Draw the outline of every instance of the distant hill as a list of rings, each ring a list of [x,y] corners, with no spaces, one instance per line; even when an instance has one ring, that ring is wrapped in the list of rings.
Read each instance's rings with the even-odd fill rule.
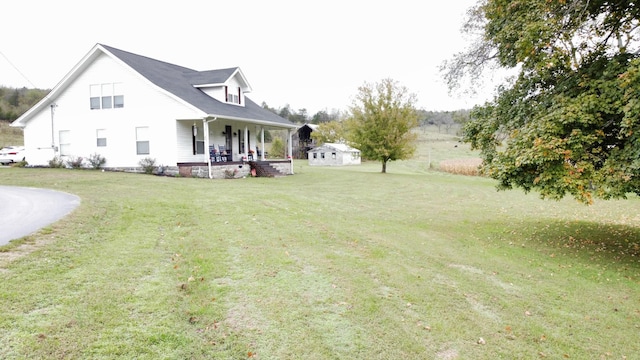
[[[25,112],[48,94],[50,90],[19,88],[0,87],[0,121],[5,121],[9,122],[15,120]]]

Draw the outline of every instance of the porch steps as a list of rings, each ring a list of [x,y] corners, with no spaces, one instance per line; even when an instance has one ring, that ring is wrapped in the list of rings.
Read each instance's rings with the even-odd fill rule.
[[[283,176],[285,175],[278,170],[267,162],[251,161],[250,160],[249,164],[251,168],[256,170],[256,177],[272,177]]]

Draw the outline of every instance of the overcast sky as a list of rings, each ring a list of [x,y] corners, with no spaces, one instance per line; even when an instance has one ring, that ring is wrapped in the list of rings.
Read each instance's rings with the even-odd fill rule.
[[[345,110],[364,83],[375,83],[385,78],[394,79],[418,96],[417,107],[429,110],[453,110],[470,107],[491,97],[486,90],[475,98],[450,96],[437,67],[456,52],[464,50],[470,43],[460,32],[466,10],[474,4],[475,0],[424,1],[408,0],[367,1],[349,0],[296,1],[292,0],[190,0],[163,2],[159,1],[113,0],[98,3],[75,0],[37,0],[33,1],[10,1],[2,6],[2,26],[4,34],[0,39],[0,86],[52,88],[98,43],[197,70],[206,70],[239,66],[254,90],[249,97],[259,104],[266,102],[270,107],[279,108],[288,104],[295,110],[306,108],[310,116],[320,110]]]

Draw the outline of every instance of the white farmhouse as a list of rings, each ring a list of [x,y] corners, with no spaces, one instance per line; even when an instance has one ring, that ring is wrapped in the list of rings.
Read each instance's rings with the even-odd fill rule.
[[[355,165],[361,164],[361,160],[360,151],[345,144],[331,143],[324,143],[324,144],[308,151],[308,159],[309,165],[330,166]]]
[[[12,126],[24,128],[25,159],[31,165],[47,165],[52,158],[70,159],[98,154],[106,159],[105,167],[115,169],[139,169],[141,160],[152,159],[158,164],[191,175],[214,177],[222,173],[219,169],[248,172],[249,166],[241,166],[248,161],[255,163],[264,162],[264,130],[288,130],[288,159],[269,159],[268,164],[287,174],[293,174],[291,138],[296,129],[296,125],[256,104],[246,96],[252,89],[240,68],[198,71],[138,55],[101,44],[96,44],[47,96],[15,121]]]

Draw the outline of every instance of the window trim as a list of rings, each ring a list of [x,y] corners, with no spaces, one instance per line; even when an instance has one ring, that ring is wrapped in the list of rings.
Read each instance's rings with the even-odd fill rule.
[[[108,83],[90,84],[90,110],[112,109],[117,108],[124,108],[124,97],[123,82],[115,82],[113,83]]]
[[[107,145],[107,134],[106,129],[96,129],[96,146],[99,147],[106,147]],[[101,144],[101,140],[103,140],[102,142]]]
[[[149,128],[148,126],[141,126],[135,128],[136,140],[136,155],[150,155],[150,151]],[[141,151],[141,147],[144,151],[144,147],[146,147],[146,152]]]
[[[60,156],[71,156],[71,130],[59,130],[58,132],[59,152]]]

